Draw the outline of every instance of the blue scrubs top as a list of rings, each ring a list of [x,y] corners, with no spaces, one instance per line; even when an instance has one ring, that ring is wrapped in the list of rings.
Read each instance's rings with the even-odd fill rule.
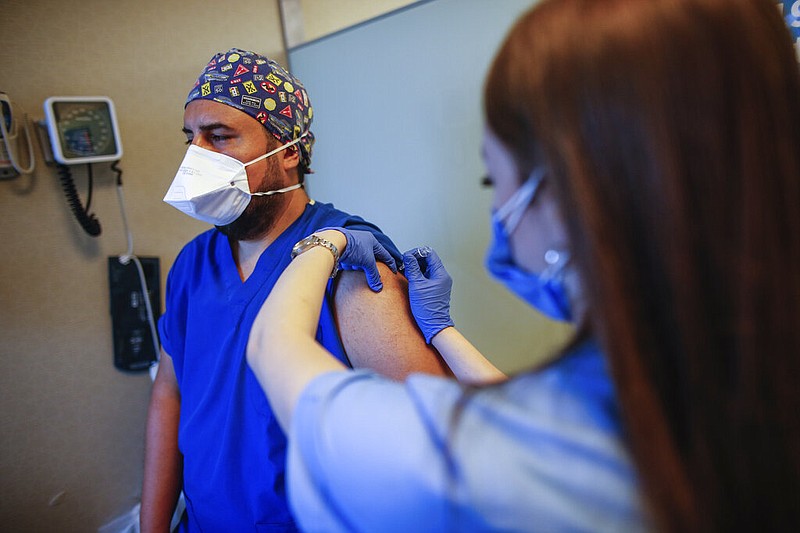
[[[288,472],[289,500],[303,530],[309,532],[548,531],[640,531],[648,528],[639,498],[634,467],[622,441],[619,415],[602,354],[589,342],[545,369],[469,394],[454,380],[418,374],[401,383],[389,381],[365,370],[327,373],[312,381],[301,396],[291,424]]]
[[[183,487],[187,510],[181,524],[181,531],[282,531],[295,531],[296,527],[288,509],[285,492],[285,465],[286,439],[271,411],[268,401],[246,361],[245,351],[253,320],[279,276],[290,261],[291,248],[297,241],[326,226],[343,226],[371,231],[400,260],[400,254],[388,238],[376,227],[359,218],[337,210],[330,204],[310,203],[300,217],[269,246],[259,259],[252,275],[243,283],[239,275],[227,237],[214,229],[200,235],[183,248],[171,269],[167,282],[166,311],[158,325],[163,348],[172,358],[181,394],[181,407],[178,442],[184,458]],[[346,356],[334,322],[332,290],[329,283],[316,339],[340,360],[347,363]]]

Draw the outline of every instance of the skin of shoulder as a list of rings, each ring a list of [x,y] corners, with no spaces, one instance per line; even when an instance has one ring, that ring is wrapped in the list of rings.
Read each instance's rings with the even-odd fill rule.
[[[395,274],[385,265],[379,262],[378,266],[384,288],[379,292],[371,291],[362,271],[343,271],[338,275],[335,288],[335,316],[339,332],[349,360],[354,368],[369,368],[389,378],[402,380],[410,374],[417,372],[446,376],[452,376],[447,366],[436,350],[426,343],[413,318],[408,299],[408,282],[402,274]]]

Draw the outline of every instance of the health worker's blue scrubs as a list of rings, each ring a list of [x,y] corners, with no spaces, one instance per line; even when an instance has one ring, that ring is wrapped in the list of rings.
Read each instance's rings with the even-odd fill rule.
[[[367,370],[331,372],[317,377],[304,389],[292,418],[288,472],[289,501],[304,532],[346,533],[391,532],[594,532],[647,531],[648,523],[640,500],[635,468],[624,444],[613,387],[605,368],[604,357],[590,341],[542,370],[514,378],[505,383],[467,393],[455,380],[414,373],[403,383],[386,380]]]

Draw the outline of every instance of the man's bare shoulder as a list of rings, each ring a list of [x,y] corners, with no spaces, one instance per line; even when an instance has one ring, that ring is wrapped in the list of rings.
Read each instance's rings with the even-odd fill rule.
[[[350,362],[354,367],[371,368],[382,374],[395,379],[404,379],[409,373],[420,372],[441,375],[450,375],[449,371],[435,349],[427,345],[413,318],[408,301],[408,282],[402,274],[394,274],[385,264],[378,264],[384,288],[379,292],[374,292],[368,287],[363,271],[344,271],[339,274],[335,290],[335,310],[337,325]]]

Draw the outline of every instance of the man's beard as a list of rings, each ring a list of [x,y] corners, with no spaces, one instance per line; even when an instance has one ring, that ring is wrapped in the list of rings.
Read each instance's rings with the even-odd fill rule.
[[[215,226],[218,230],[231,239],[237,241],[247,241],[259,239],[264,236],[272,229],[288,200],[283,193],[269,196],[252,196],[250,202],[241,215],[233,222],[223,226]],[[280,189],[285,185],[278,182],[277,176],[279,175],[278,162],[274,157],[266,159],[267,167],[259,187],[253,192],[257,192]]]

